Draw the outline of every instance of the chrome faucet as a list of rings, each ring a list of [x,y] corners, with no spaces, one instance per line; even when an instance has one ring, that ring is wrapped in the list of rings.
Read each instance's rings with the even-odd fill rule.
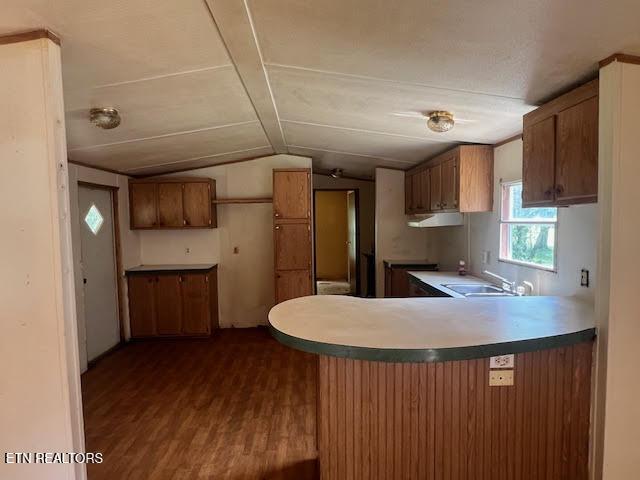
[[[501,285],[503,290],[511,292],[515,292],[516,283],[515,281],[511,281],[501,276],[487,270],[483,270],[483,274],[493,277],[494,279],[498,280],[503,284]]]

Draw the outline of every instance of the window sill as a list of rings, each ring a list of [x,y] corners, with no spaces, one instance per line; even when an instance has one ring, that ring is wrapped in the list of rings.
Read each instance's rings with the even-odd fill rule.
[[[504,263],[511,264],[523,267],[527,267],[532,269],[541,270],[546,272],[553,273],[557,274],[557,270],[556,267],[547,267],[530,263],[513,260],[509,259],[499,258],[498,261]]]

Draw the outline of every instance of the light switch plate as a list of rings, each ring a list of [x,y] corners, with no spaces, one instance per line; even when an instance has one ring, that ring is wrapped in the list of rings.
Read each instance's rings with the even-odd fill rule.
[[[512,386],[514,383],[514,370],[490,370],[489,375],[489,386]]]
[[[490,369],[501,368],[514,368],[514,354],[508,354],[506,355],[502,355],[490,357]]]

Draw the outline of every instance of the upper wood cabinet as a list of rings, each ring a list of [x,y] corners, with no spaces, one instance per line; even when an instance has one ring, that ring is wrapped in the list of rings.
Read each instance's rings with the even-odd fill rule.
[[[130,183],[129,184],[130,210],[130,224],[132,229],[137,228],[156,228],[158,221],[158,208],[157,185],[154,183]]]
[[[493,147],[483,145],[463,145],[455,148],[423,163],[406,172],[405,186],[412,184],[412,192],[408,195],[405,191],[405,210],[407,214],[431,213],[445,211],[474,212],[491,211],[493,204]],[[420,186],[416,194],[416,184]]]
[[[273,169],[273,178],[274,252],[275,280],[275,302],[279,303],[286,300],[302,296],[313,295],[312,267],[311,216],[311,173],[309,169]]]
[[[215,228],[217,224],[216,206],[211,202],[215,197],[215,180],[207,178],[186,177],[188,178],[169,177],[160,179],[129,180],[130,216],[130,229],[165,229],[188,228]]]
[[[309,169],[274,169],[273,174],[273,215],[277,219],[310,220],[311,216],[310,189],[310,173]]]
[[[598,152],[598,80],[596,79],[554,100],[525,115],[523,119],[523,207],[547,206],[564,206],[573,204],[597,202]]]

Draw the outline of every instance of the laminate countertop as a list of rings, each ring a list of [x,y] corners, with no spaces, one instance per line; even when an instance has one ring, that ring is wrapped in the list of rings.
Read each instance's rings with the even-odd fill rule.
[[[540,296],[483,298],[399,298],[369,299],[332,295],[303,297],[287,301],[275,306],[269,313],[269,322],[272,335],[283,344],[312,353],[365,360],[395,362],[426,362],[470,359],[553,348],[570,345],[593,339],[595,335],[593,305],[573,297],[544,297]]]
[[[127,269],[125,272],[127,275],[134,274],[162,273],[181,272],[206,272],[217,266],[217,264],[174,264],[152,265],[141,265]]]

